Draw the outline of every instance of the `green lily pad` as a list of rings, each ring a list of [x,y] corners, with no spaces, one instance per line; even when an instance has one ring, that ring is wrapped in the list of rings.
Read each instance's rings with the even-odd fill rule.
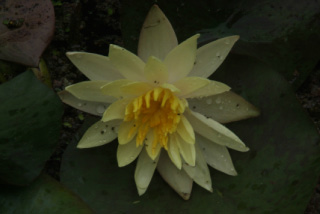
[[[61,125],[61,118],[63,111],[61,102],[55,93],[37,79],[31,71],[24,73],[5,83],[0,86],[0,101],[1,99],[0,109],[0,180],[4,181],[11,184],[20,185],[27,185],[39,175],[46,162],[54,151],[59,137]]]
[[[225,214],[234,213],[303,213],[315,187],[320,170],[319,157],[320,159],[319,136],[317,130],[305,112],[297,101],[291,87],[278,73],[252,58],[246,56],[230,55],[227,59],[213,76],[213,78],[229,84],[234,90],[256,106],[262,111],[261,116],[256,118],[232,123],[227,126],[238,135],[246,144],[250,148],[250,152],[242,153],[230,150],[238,176],[233,177],[211,169],[211,174],[214,192],[210,193],[195,184],[189,201],[183,201],[161,178],[156,172],[145,195],[139,197],[134,182],[134,164],[118,169],[116,158],[117,141],[101,147],[80,150],[76,148],[77,140],[68,146],[63,158],[61,172],[61,179],[64,184],[75,192],[98,213],[219,213]]]
[[[171,22],[178,36],[179,43],[197,32],[202,34],[199,40],[201,44],[220,38],[231,35],[240,35],[240,39],[236,44],[233,50],[237,53],[245,54],[256,58],[264,62],[274,69],[278,71],[289,81],[293,83],[293,86],[296,90],[304,81],[317,64],[320,59],[320,34],[319,21],[318,17],[320,8],[320,4],[315,1],[301,1],[298,3],[293,0],[260,0],[220,1],[216,0],[212,1],[189,1],[170,3],[166,0],[159,0],[157,3],[167,16]],[[138,37],[131,35],[139,35],[142,23],[152,3],[147,3],[144,1],[137,1],[123,0],[123,8],[122,27],[125,44],[131,51],[136,52]],[[135,22],[131,22],[134,18]]]
[[[80,199],[69,190],[53,179],[47,175],[41,175],[31,186],[25,187],[0,186],[1,190],[0,195],[0,213],[5,214],[44,213],[77,214],[93,214],[92,210]]]

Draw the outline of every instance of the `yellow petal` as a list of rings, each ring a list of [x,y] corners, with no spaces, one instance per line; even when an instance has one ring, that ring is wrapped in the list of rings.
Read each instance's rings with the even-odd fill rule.
[[[176,96],[183,97],[187,97],[184,95],[187,95],[209,84],[210,82],[210,80],[204,78],[196,77],[186,77],[184,78],[183,78],[174,83],[173,85],[179,89],[180,89],[180,92],[176,94],[178,95]]]
[[[199,185],[205,189],[211,192],[213,191],[212,189],[212,185],[211,181],[210,172],[207,165],[206,161],[201,151],[198,147],[197,145],[195,146],[196,150],[196,162],[195,166],[191,166],[187,164],[183,164],[183,169],[189,176],[191,178]]]
[[[146,18],[141,31],[140,36],[138,48],[138,55],[142,60],[146,62],[150,56],[154,56],[162,60],[163,60],[168,53],[175,47],[178,45],[177,39],[174,31],[169,21],[157,5],[154,5],[150,10]]]
[[[103,122],[105,122],[117,119],[121,119],[123,120],[125,116],[125,109],[127,105],[131,100],[131,99],[126,98],[117,101],[111,104],[104,113],[102,119]]]
[[[229,91],[231,88],[227,85],[223,83],[217,81],[213,81],[211,80],[207,85],[191,92],[182,96],[182,97],[187,98],[201,97],[205,97],[218,94]]]
[[[144,71],[146,79],[151,83],[156,86],[158,86],[168,81],[168,73],[167,68],[162,61],[161,62],[158,58],[151,56],[148,60],[145,67]]]
[[[120,126],[119,125],[118,137],[118,141],[120,145],[123,145],[128,143],[133,139],[134,139],[137,133],[137,129],[133,128],[135,127],[134,125],[135,121],[131,121],[129,122],[122,122]]]
[[[195,166],[195,161],[196,157],[195,148],[194,144],[190,144],[186,142],[177,134],[172,134],[175,135],[177,144],[179,148],[179,150],[182,156],[186,163],[190,165],[191,166]]]
[[[177,128],[177,131],[181,138],[186,142],[190,144],[194,144],[195,142],[195,136],[194,131],[191,124],[189,122],[186,118],[185,116],[181,115],[181,119],[179,124]]]
[[[195,61],[197,45],[197,38],[199,38],[199,34],[197,34],[188,39],[176,47],[168,54],[164,60],[164,64],[167,66],[169,74],[169,83],[172,83],[187,76],[192,69]]]
[[[131,83],[133,83],[136,81],[132,81],[127,79],[120,79],[122,80],[117,80],[106,84],[101,87],[101,92],[106,95],[111,96],[118,98],[122,98],[130,96],[129,95],[125,93],[121,90],[122,87]]]
[[[59,96],[62,101],[63,102],[75,108],[88,113],[99,116],[102,116],[105,111],[110,104],[108,103],[98,102],[86,101],[76,98],[75,96],[65,90],[58,93]]]
[[[169,138],[168,149],[168,154],[171,160],[175,165],[178,169],[181,169],[182,165],[181,157],[180,156],[180,152],[178,147],[178,143],[175,135],[171,135]]]
[[[119,126],[120,122],[121,121],[117,120],[115,121],[105,122],[99,121],[97,122],[89,128],[79,142],[77,146],[77,148],[88,148],[100,146],[108,143],[117,138],[116,128]]]
[[[150,130],[147,134],[145,140],[145,146],[147,153],[152,160],[155,160],[158,156],[160,152],[161,148],[161,146],[159,142],[155,148],[153,147],[154,135],[153,130]]]
[[[160,157],[157,168],[158,171],[164,180],[185,200],[188,200],[190,197],[192,188],[193,180],[188,176],[184,170],[179,170],[175,165],[174,166],[166,153],[167,152],[163,152]]]
[[[210,76],[222,63],[227,56],[231,49],[235,43],[239,38],[239,36],[229,36],[231,37],[227,37],[214,41],[199,48],[196,53],[196,59],[195,64],[192,70],[189,74],[189,76],[197,76],[206,78]]]
[[[127,96],[129,95],[140,96],[149,91],[153,89],[153,88],[149,83],[143,82],[132,82],[134,83],[130,83],[121,87],[120,89],[123,94],[123,95]]]
[[[193,112],[190,110],[185,113],[185,114],[188,120],[192,125],[192,128],[193,126],[195,132],[201,135],[211,141],[220,145],[225,146],[226,146],[235,150],[244,152],[249,150],[249,148],[245,146],[245,145],[235,134],[225,127],[217,122],[200,114],[196,112]]]
[[[225,92],[217,95],[205,97],[198,99],[188,99],[189,107],[194,110],[221,123],[227,123],[240,120],[258,116],[260,112],[257,108],[238,95],[233,92],[229,91],[230,92]]]
[[[99,102],[111,103],[115,101],[116,100],[114,97],[105,95],[100,91],[101,86],[105,85],[109,82],[103,81],[84,81],[86,82],[82,82],[68,86],[67,86],[65,90],[72,94],[79,99],[88,101]]]
[[[121,167],[128,165],[136,159],[140,153],[143,147],[144,146],[136,146],[136,142],[134,138],[132,141],[124,145],[118,145],[117,154],[117,156],[118,166]]]
[[[135,171],[135,176],[134,174],[135,181],[138,191],[139,195],[140,195],[144,194],[147,189],[152,178],[159,159],[159,155],[155,160],[153,160],[150,158],[145,150],[142,150],[140,154],[138,159],[137,164]]]
[[[200,135],[196,135],[197,143],[201,149],[204,157],[208,165],[209,165],[213,168],[220,171],[233,176],[237,175],[237,173],[234,166],[231,158],[227,148],[224,146],[219,145],[205,138]]]
[[[109,50],[109,56],[110,60],[113,65],[121,74],[121,75],[130,80],[141,81],[145,80],[144,77],[143,73],[145,65],[145,64],[139,57],[123,48],[120,47],[115,45],[110,45]]]
[[[111,81],[124,78],[119,72],[111,63],[109,58],[108,57],[96,54],[83,52],[67,52],[67,56],[76,67],[86,76],[91,80],[106,80]]]

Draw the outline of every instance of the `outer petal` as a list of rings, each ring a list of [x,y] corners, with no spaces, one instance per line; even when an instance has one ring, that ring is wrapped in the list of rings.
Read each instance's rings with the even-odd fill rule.
[[[223,83],[211,80],[210,83],[203,87],[190,93],[183,96],[181,97],[188,98],[201,97],[205,97],[213,95],[220,94],[222,93],[230,90],[230,87],[227,85]]]
[[[196,57],[196,61],[194,66],[192,70],[189,74],[188,76],[198,76],[206,78],[210,76],[222,63],[230,51],[234,44],[239,38],[239,36],[229,36],[231,37],[226,37],[215,41],[205,45],[201,47],[197,50]]]
[[[127,79],[132,80],[139,81],[143,81],[144,77],[143,72],[145,64],[139,57],[123,48],[120,47],[115,45],[110,45],[109,50],[109,57],[113,65],[121,74],[123,76]]]
[[[178,45],[177,39],[174,31],[170,23],[167,18],[159,8],[157,5],[154,5],[149,12],[148,16],[146,17],[145,21],[141,30],[138,48],[138,55],[142,60],[146,62],[150,56],[154,56],[162,60],[163,60],[168,53],[175,47]]]
[[[195,132],[216,143],[223,146],[226,146],[235,150],[244,152],[249,150],[249,148],[245,146],[245,145],[235,134],[225,127],[217,122],[202,115],[196,112],[193,112],[189,110],[186,115],[187,118],[192,125],[195,131]]]
[[[187,76],[192,69],[195,61],[196,56],[197,40],[199,38],[199,34],[197,34],[188,39],[176,47],[166,56],[164,60],[164,64],[167,66],[169,74],[169,83],[172,83]]]
[[[88,148],[100,146],[108,143],[115,139],[116,139],[117,136],[116,127],[118,127],[121,121],[117,120],[113,121],[105,122],[99,121],[97,122],[89,128],[79,142],[77,146],[77,148]]]
[[[116,100],[114,97],[105,95],[101,91],[101,86],[105,85],[109,82],[103,81],[84,81],[86,82],[82,82],[68,86],[67,86],[65,90],[69,92],[75,96],[79,99],[88,101],[101,102],[111,103],[115,101]]]
[[[184,141],[180,136],[176,134],[172,134],[174,138],[174,136],[175,136],[177,144],[179,148],[181,154],[186,163],[190,165],[191,166],[195,166],[196,155],[195,150],[195,146],[194,144],[190,144]]]
[[[132,129],[134,126],[135,121],[132,121],[128,122],[122,122],[120,126],[119,125],[118,137],[118,141],[120,145],[123,145],[128,143],[135,138],[135,137],[137,133],[137,129]]]
[[[76,67],[86,76],[91,80],[104,80],[111,81],[124,78],[119,72],[111,63],[109,58],[108,57],[96,54],[83,52],[67,52],[67,56]]]
[[[178,169],[181,169],[182,165],[182,161],[180,155],[179,146],[178,148],[178,143],[175,136],[170,135],[169,139],[168,148],[168,154],[171,160],[175,165]]]
[[[117,119],[124,119],[125,115],[125,109],[127,105],[131,100],[132,99],[121,99],[111,104],[104,113],[102,119],[103,122],[105,122]]]
[[[118,145],[117,154],[117,156],[118,166],[121,167],[128,165],[136,159],[140,153],[143,147],[144,146],[136,146],[136,142],[135,139],[130,142],[124,145]]]
[[[206,85],[210,84],[210,80],[204,78],[196,77],[186,77],[184,78],[179,80],[174,83],[173,85],[180,89],[180,92],[176,94],[178,95],[176,96],[183,97],[188,97],[187,95],[196,91],[201,88],[205,87]]]
[[[65,90],[58,93],[59,96],[62,101],[63,102],[75,108],[88,113],[99,116],[102,116],[105,111],[109,105],[109,103],[98,102],[94,102],[81,100],[75,97],[75,96]]]
[[[163,152],[160,157],[157,168],[163,179],[184,199],[187,200],[190,198],[192,187],[193,180],[188,176],[184,170],[180,170],[175,166],[172,163],[168,156],[165,152]]]
[[[139,195],[140,195],[144,194],[148,187],[153,175],[159,159],[159,155],[155,160],[150,159],[150,158],[145,150],[142,150],[140,154],[138,159],[134,177],[138,191]]]
[[[168,73],[167,68],[162,61],[161,62],[158,58],[151,56],[148,60],[144,70],[145,76],[148,81],[154,85],[160,85],[167,82],[168,78]]]
[[[206,161],[201,151],[198,147],[197,145],[195,146],[196,150],[196,162],[195,166],[191,166],[187,164],[183,164],[183,168],[186,173],[199,185],[207,190],[211,192],[213,191],[212,186],[210,174]]]
[[[249,103],[240,96],[230,91],[208,97],[204,97],[199,99],[188,99],[189,108],[194,110],[221,123],[226,123],[240,120],[258,116],[260,113],[256,107]]]
[[[202,150],[203,155],[207,163],[207,164],[216,169],[229,175],[235,176],[237,173],[232,162],[232,160],[229,153],[227,148],[224,146],[219,145],[205,138],[200,135],[196,135],[198,145],[199,145]]]

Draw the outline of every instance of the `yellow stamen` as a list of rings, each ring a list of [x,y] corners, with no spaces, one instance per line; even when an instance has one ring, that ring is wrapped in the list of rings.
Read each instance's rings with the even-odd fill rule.
[[[180,115],[184,112],[187,105],[187,101],[183,99],[180,99],[173,94],[170,90],[165,88],[157,87],[143,95],[134,99],[133,101],[126,106],[125,115],[124,121],[130,121],[135,120],[134,125],[130,130],[129,135],[137,130],[136,144],[138,146],[143,144],[147,134],[149,131],[153,131],[154,135],[154,139],[152,143],[152,149],[153,153],[154,153],[158,144],[167,150],[168,148],[168,134],[171,134],[175,132],[180,121]]]

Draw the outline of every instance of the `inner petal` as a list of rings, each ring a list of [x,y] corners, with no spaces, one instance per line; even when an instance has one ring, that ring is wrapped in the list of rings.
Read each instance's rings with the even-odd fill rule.
[[[176,132],[182,116],[187,106],[187,101],[179,98],[173,94],[171,90],[161,87],[157,87],[136,98],[126,106],[124,121],[132,121],[133,123],[132,130],[137,130],[136,143],[137,146],[144,144],[147,139],[147,134],[152,132],[153,136],[152,142],[147,145],[155,156],[158,151],[159,146],[168,149],[168,141],[169,135]]]

